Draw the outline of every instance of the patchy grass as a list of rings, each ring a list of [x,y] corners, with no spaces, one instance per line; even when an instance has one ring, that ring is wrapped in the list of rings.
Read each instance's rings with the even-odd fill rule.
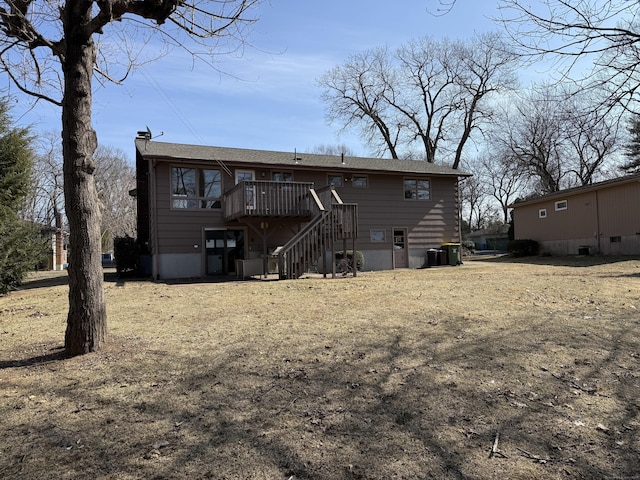
[[[131,281],[105,284],[109,311],[109,345],[98,353],[67,359],[60,355],[66,316],[67,290],[63,276],[35,277],[21,290],[0,299],[0,477],[6,479],[120,479],[159,478],[372,479],[393,478],[486,479],[490,478],[565,479],[629,478],[638,474],[640,453],[640,259],[579,258],[508,261],[501,259],[467,262],[459,267],[367,273],[356,278],[175,284]]]

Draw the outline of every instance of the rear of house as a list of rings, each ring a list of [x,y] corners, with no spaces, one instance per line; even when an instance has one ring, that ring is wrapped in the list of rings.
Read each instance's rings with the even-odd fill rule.
[[[640,254],[640,173],[616,179],[562,191],[534,199],[515,203],[511,206],[514,210],[514,239],[532,239],[539,243],[541,252],[556,255],[587,254],[621,255],[632,254]]]
[[[139,137],[136,141],[138,223],[138,239],[149,250],[150,258],[149,272],[156,278],[180,278],[239,273],[238,268],[249,268],[248,260],[262,261],[264,266],[260,271],[274,272],[297,264],[299,268],[322,270],[328,267],[323,259],[342,249],[357,250],[364,253],[364,270],[380,270],[398,268],[417,268],[425,265],[427,249],[439,247],[444,242],[460,242],[458,190],[458,177],[462,174],[456,170],[420,161],[361,158],[162,143]],[[292,240],[306,233],[311,253],[291,247]],[[319,236],[328,228],[332,229],[329,242],[320,241]],[[282,248],[292,248],[286,266],[282,259]],[[316,258],[303,264],[297,260],[303,256]]]

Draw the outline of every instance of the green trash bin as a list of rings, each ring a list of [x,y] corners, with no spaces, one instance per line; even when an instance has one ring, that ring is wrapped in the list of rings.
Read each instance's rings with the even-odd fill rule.
[[[460,244],[456,243],[443,243],[442,247],[447,253],[448,260],[448,264],[452,266],[456,266],[462,263],[461,258],[461,251]]]

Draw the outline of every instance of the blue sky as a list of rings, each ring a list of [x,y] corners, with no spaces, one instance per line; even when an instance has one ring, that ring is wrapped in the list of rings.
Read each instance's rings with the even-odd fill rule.
[[[203,64],[192,64],[191,59],[176,49],[169,55],[135,71],[121,86],[112,84],[97,88],[94,97],[93,125],[102,144],[119,148],[134,159],[133,140],[137,131],[149,127],[158,141],[285,151],[308,151],[318,144],[345,144],[358,155],[369,154],[355,133],[339,134],[340,125],[327,125],[320,89],[315,82],[325,71],[342,63],[351,55],[379,45],[398,46],[412,39],[427,35],[437,38],[468,38],[473,34],[500,29],[490,18],[498,16],[497,0],[458,0],[453,10],[446,15],[437,17],[429,14],[438,8],[437,0],[402,0],[393,3],[380,0],[265,0],[256,11],[259,20],[253,27],[249,39],[253,46],[246,49],[240,58],[229,56],[221,57],[217,66],[226,76]],[[13,110],[14,117],[22,124],[30,124],[36,132],[60,130],[60,111],[42,102],[28,111],[28,101],[20,97]]]

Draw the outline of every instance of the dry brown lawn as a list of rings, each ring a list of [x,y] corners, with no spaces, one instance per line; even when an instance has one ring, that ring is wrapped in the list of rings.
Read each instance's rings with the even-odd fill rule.
[[[67,279],[59,274],[35,276],[20,290],[0,299],[0,478],[7,479],[567,479],[640,478],[640,260],[625,258],[581,258],[468,261],[459,267],[365,273],[355,278],[174,284],[106,279],[109,314],[109,343],[102,352],[68,359],[60,355],[66,317]]]

